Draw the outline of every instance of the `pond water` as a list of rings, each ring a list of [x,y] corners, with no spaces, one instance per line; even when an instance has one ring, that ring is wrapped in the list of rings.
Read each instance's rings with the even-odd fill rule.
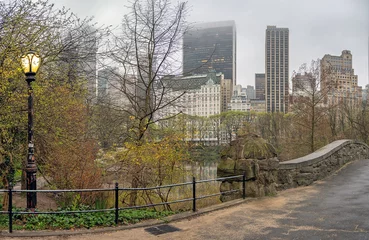
[[[217,169],[218,163],[216,162],[203,163],[199,162],[193,162],[190,164],[186,163],[183,167],[184,170],[182,175],[174,182],[171,184],[179,183],[192,182],[193,175],[196,179],[196,181],[210,179],[217,179]],[[164,199],[159,199],[158,192],[164,196],[168,196],[167,201],[173,201],[183,199],[189,199],[193,197],[192,183],[188,185],[163,189],[150,191],[149,195],[151,196],[150,201],[157,203],[162,201]],[[196,184],[196,197],[200,197],[206,195],[218,193],[220,192],[220,181],[213,181],[209,182]],[[131,187],[130,182],[123,178],[125,174],[121,171],[117,171],[111,174],[105,187],[109,188],[113,188],[115,182],[118,182],[120,187]],[[197,201],[198,207],[202,207],[215,204],[220,203],[219,196],[215,196],[198,200]],[[170,205],[172,210],[189,210],[192,206],[192,200],[187,202],[178,203]],[[142,191],[137,194],[142,197],[142,201],[139,201],[138,205],[146,205],[143,203],[147,203],[147,198],[143,192]],[[121,196],[124,201],[125,202],[129,201],[129,195]]]
[[[192,182],[192,177],[196,177],[196,181],[202,180],[213,179],[217,179],[217,162],[205,163],[194,162],[194,163],[185,165],[185,168],[187,173],[182,182]],[[199,197],[212,194],[219,193],[220,191],[220,181],[211,181],[211,182],[201,183],[196,183],[196,197]],[[174,188],[171,193],[170,197],[172,200],[188,198],[192,198],[192,184],[187,186]],[[214,197],[205,198],[197,201],[197,207],[203,207],[215,204],[220,203],[219,196],[212,196]],[[190,209],[193,203],[189,202],[187,203],[177,204],[173,209]]]
[[[218,164],[217,162],[203,163],[195,162],[191,164],[187,164],[185,167],[185,169],[192,173],[196,178],[196,180],[214,179],[217,178],[217,168]],[[191,173],[189,177],[188,175],[187,182],[188,180],[192,181],[192,176]]]

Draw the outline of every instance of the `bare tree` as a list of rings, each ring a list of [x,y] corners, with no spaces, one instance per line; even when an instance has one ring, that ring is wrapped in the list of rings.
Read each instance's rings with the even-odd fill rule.
[[[345,137],[349,138],[354,139],[360,140],[366,143],[369,141],[369,114],[368,105],[367,101],[363,101],[361,105],[355,104],[353,105],[351,101],[341,102],[341,111],[344,119],[342,120],[344,125],[347,125],[345,133]]]
[[[326,108],[327,99],[329,94],[334,87],[334,81],[331,74],[331,67],[322,67],[319,60],[315,61],[313,60],[310,65],[304,64],[301,66],[298,73],[294,73],[293,81],[294,87],[294,92],[292,102],[292,111],[294,114],[295,123],[308,130],[309,139],[308,142],[309,143],[311,152],[316,151],[316,138],[317,126],[323,120],[327,113]]]
[[[119,79],[119,83],[117,88],[127,100],[128,104],[111,106],[131,117],[132,123],[128,137],[132,140],[140,142],[144,140],[150,125],[162,119],[156,115],[159,111],[174,102],[184,94],[176,95],[176,96],[169,94],[170,89],[162,80],[163,76],[173,75],[178,73],[180,66],[177,62],[178,55],[181,48],[181,40],[188,27],[185,20],[187,13],[187,6],[186,2],[180,2],[176,5],[172,5],[169,0],[135,0],[131,2],[130,13],[124,16],[122,24],[122,33],[114,35],[109,41],[107,45],[108,49],[102,64],[103,65],[109,64],[118,67],[120,71],[116,75]]]

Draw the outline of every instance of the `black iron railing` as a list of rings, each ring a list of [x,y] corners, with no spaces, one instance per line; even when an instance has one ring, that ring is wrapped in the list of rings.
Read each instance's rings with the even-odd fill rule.
[[[115,188],[95,189],[81,189],[59,190],[13,190],[11,187],[7,190],[0,190],[0,193],[8,194],[8,211],[0,211],[0,214],[7,214],[9,219],[9,232],[13,233],[13,215],[22,215],[53,214],[71,214],[82,213],[105,212],[114,212],[115,216],[115,224],[118,224],[119,211],[131,209],[135,209],[146,208],[177,203],[192,201],[192,211],[197,211],[196,201],[202,199],[241,191],[237,189],[212,194],[197,196],[196,188],[197,184],[205,183],[215,181],[221,181],[233,179],[239,179],[240,183],[242,180],[242,196],[244,200],[246,197],[246,181],[253,180],[255,178],[246,179],[245,174],[239,175],[213,179],[201,180],[196,181],[194,176],[192,182],[179,183],[154,187],[140,188],[119,188],[118,183],[115,183]],[[28,192],[47,193],[86,192],[114,192],[114,207],[115,208],[72,211],[13,211],[13,193],[30,193]],[[188,198],[165,202],[137,206],[119,207],[119,193],[123,191],[141,191],[152,190],[182,186],[186,186],[188,185],[192,185],[192,197]]]

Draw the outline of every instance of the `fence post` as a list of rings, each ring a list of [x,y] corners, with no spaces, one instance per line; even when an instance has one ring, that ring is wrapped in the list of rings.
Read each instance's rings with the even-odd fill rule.
[[[242,185],[243,193],[243,199],[247,198],[246,197],[246,175],[244,170],[243,175]]]
[[[192,209],[194,213],[196,210],[196,179],[197,178],[193,177],[193,209]]]
[[[119,208],[119,203],[118,199],[119,193],[118,183],[116,181],[115,186],[115,222],[116,226],[118,224]]]
[[[8,207],[9,223],[9,233],[12,233],[12,220],[13,216],[12,207],[12,185],[13,184],[9,183],[9,187],[8,192],[9,196],[8,197]]]

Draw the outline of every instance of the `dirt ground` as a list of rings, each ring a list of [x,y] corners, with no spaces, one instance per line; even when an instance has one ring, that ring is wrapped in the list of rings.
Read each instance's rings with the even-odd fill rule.
[[[50,194],[42,193],[38,193],[37,196],[37,209],[42,210],[51,210],[49,209],[55,210],[57,209],[57,205],[54,199]],[[13,198],[13,206],[15,206],[19,208],[26,208],[26,194],[14,193]]]
[[[38,193],[37,196],[37,209],[42,210],[48,210],[53,209],[53,210],[57,209],[57,205],[55,199],[52,194],[48,193]],[[24,193],[14,193],[13,196],[13,206],[20,208],[26,208],[26,194]],[[47,184],[44,178],[40,177],[37,180],[37,189],[43,189],[46,184]],[[20,190],[21,188],[20,183],[18,183],[14,186],[14,190]]]

